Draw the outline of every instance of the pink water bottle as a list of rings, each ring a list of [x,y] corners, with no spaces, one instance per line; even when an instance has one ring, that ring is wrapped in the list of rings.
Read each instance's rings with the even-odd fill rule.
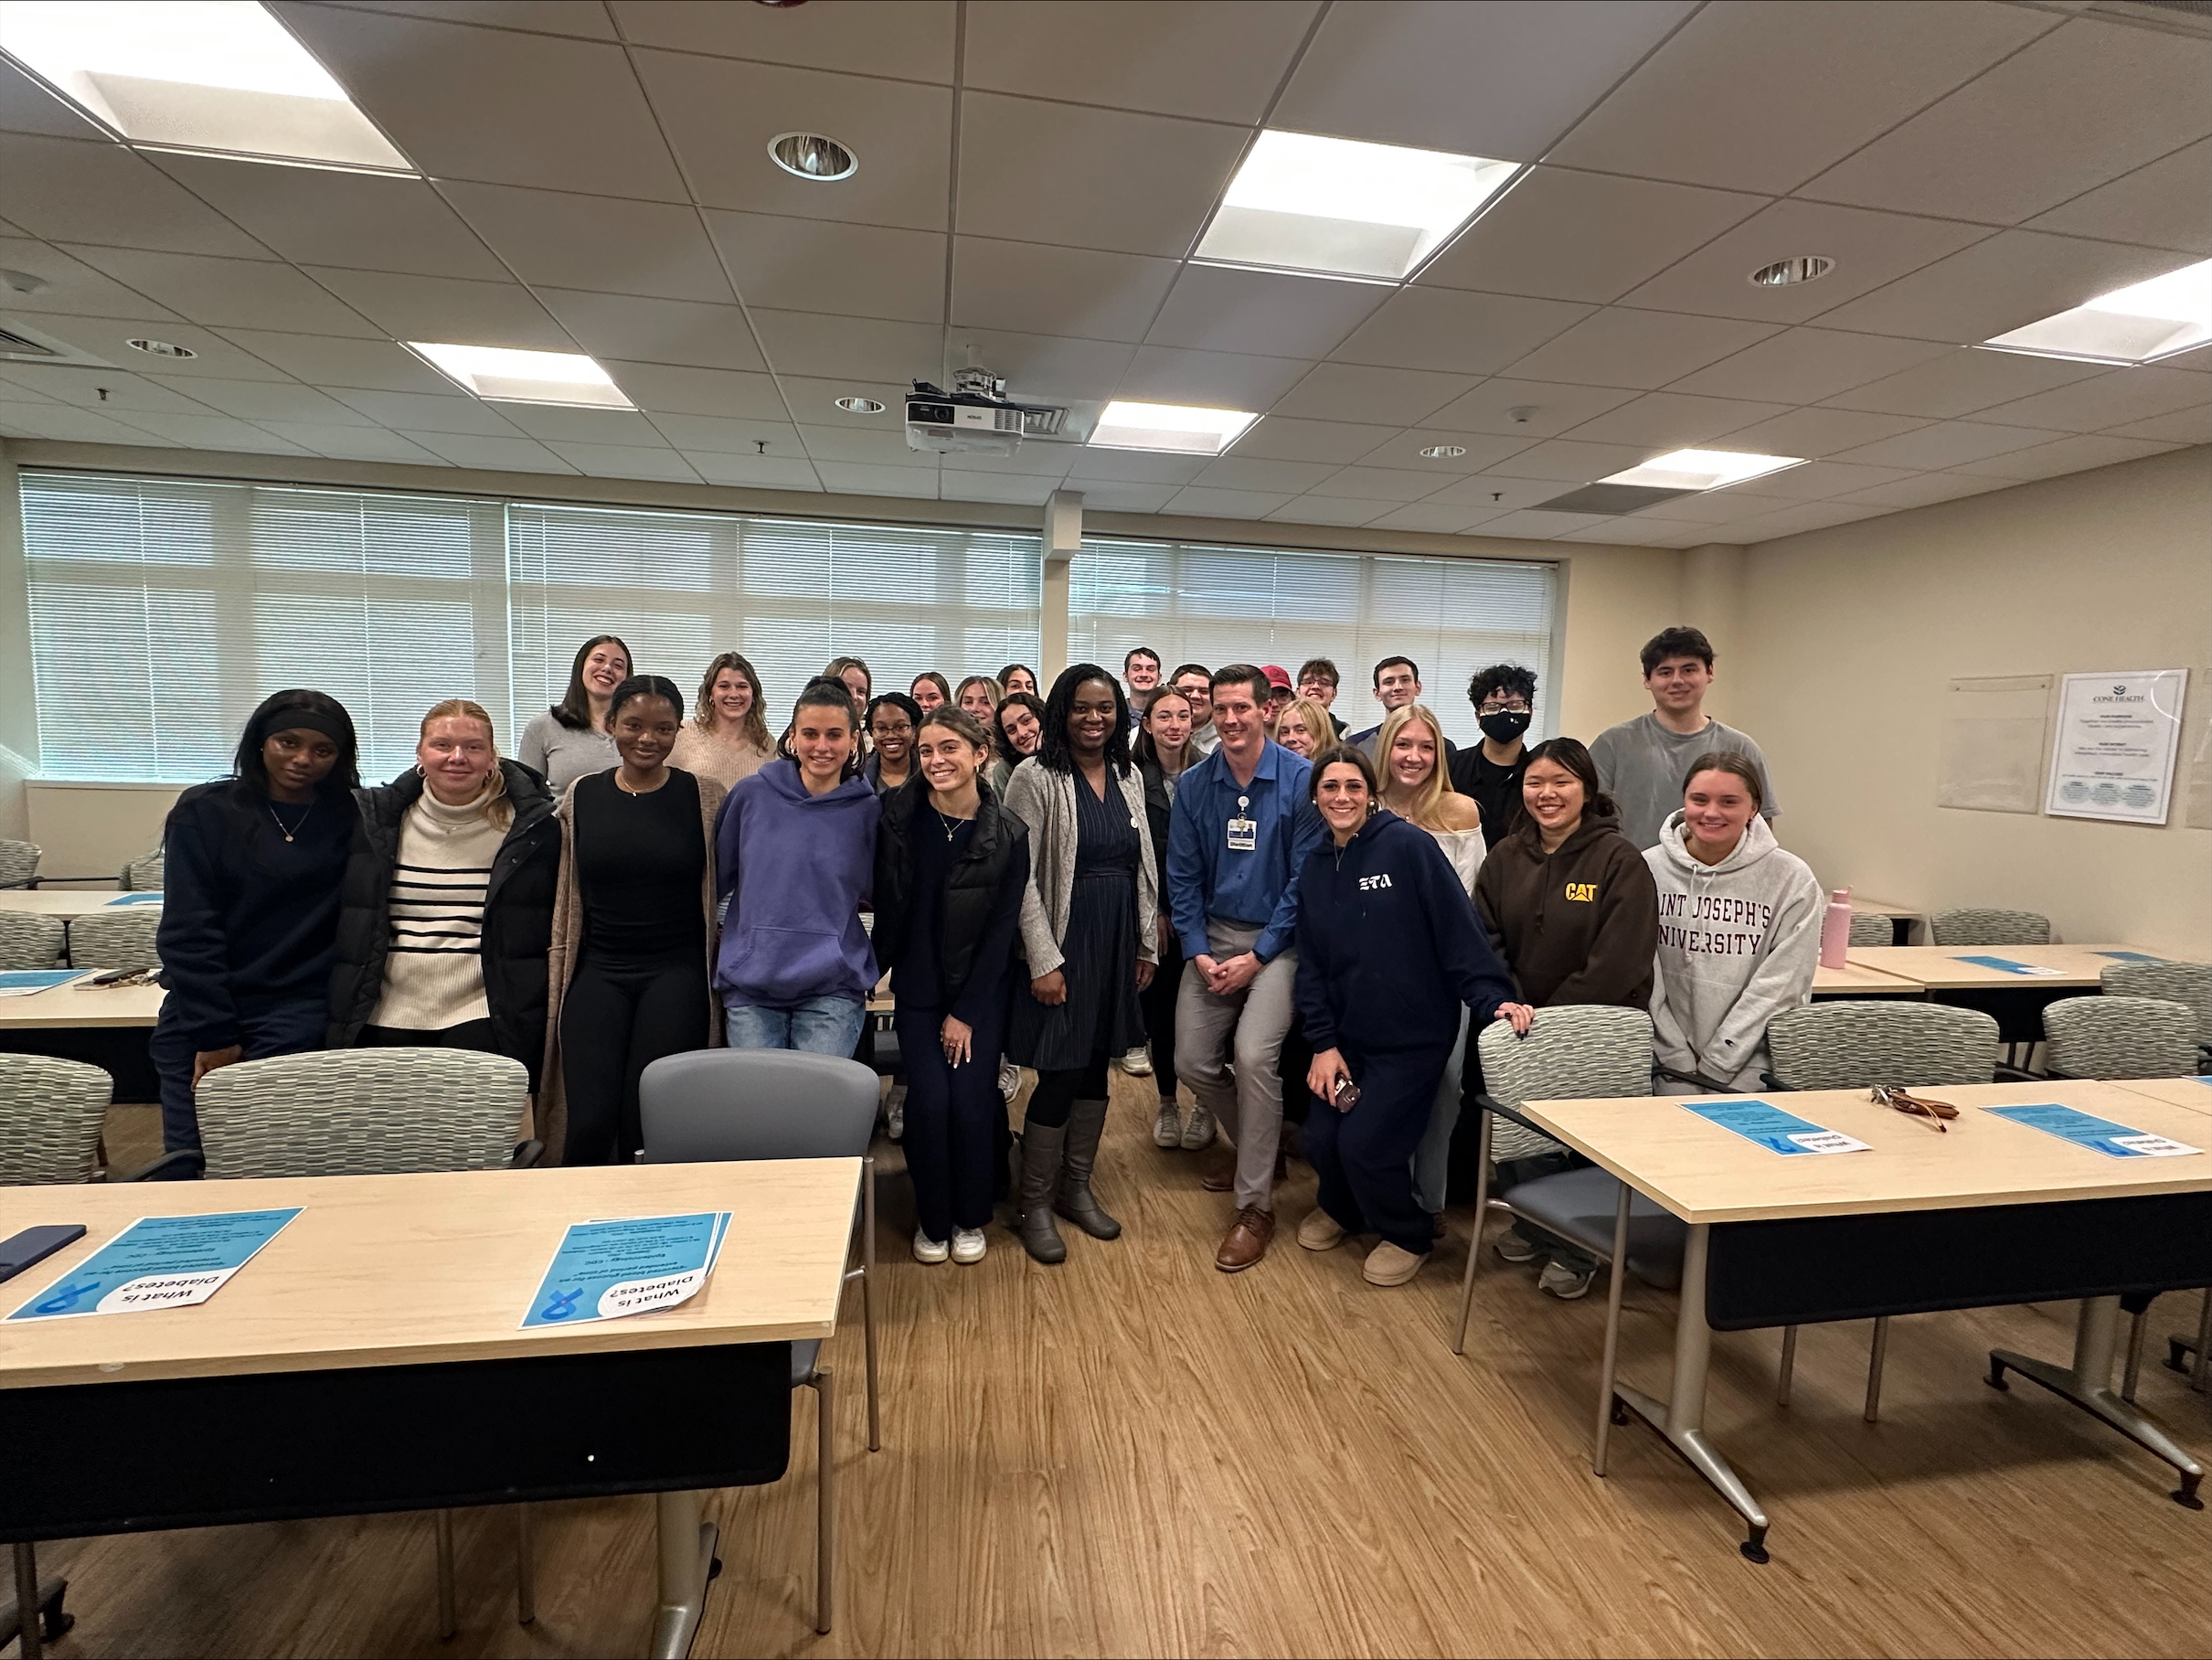
[[[1850,931],[1851,910],[1849,901],[1850,889],[1843,888],[1833,891],[1822,924],[1819,961],[1821,967],[1839,969],[1846,966]]]

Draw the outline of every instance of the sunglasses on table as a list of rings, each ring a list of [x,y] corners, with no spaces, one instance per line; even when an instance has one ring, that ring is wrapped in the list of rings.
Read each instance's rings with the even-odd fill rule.
[[[1941,1133],[1947,1133],[1946,1121],[1959,1118],[1959,1109],[1951,1103],[1919,1097],[1903,1089],[1877,1086],[1870,1091],[1870,1100],[1906,1114],[1922,1119]]]

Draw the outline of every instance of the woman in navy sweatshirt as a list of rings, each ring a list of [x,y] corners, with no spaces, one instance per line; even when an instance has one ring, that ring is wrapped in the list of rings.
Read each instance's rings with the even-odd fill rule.
[[[1303,1144],[1319,1176],[1319,1208],[1300,1225],[1298,1242],[1310,1250],[1330,1250],[1352,1234],[1372,1231],[1381,1235],[1363,1271],[1371,1284],[1401,1285],[1415,1276],[1432,1245],[1432,1218],[1416,1194],[1410,1162],[1427,1129],[1440,1080],[1459,1034],[1460,1008],[1467,1006],[1479,1031],[1515,994],[1455,872],[1432,835],[1378,805],[1375,771],[1364,753],[1338,746],[1315,757],[1309,788],[1331,836],[1310,855],[1299,877],[1297,1002],[1314,1056],[1306,1082],[1318,1099],[1307,1116]]]
[[[236,755],[233,776],[186,790],[169,814],[165,827],[165,896],[156,940],[167,992],[149,1048],[159,1077],[165,1151],[200,1146],[194,1093],[202,1076],[224,1065],[320,1048],[326,1031],[341,890],[356,820],[357,742],[353,721],[340,702],[319,691],[295,688],[273,693],[248,718]]]

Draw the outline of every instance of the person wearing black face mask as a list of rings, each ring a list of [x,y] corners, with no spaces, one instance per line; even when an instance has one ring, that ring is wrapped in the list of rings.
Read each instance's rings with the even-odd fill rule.
[[[1494,847],[1512,830],[1522,812],[1522,778],[1528,752],[1524,738],[1531,723],[1537,682],[1533,672],[1515,664],[1501,664],[1479,671],[1471,679],[1467,692],[1484,739],[1479,746],[1456,751],[1449,759],[1449,773],[1455,790],[1474,799],[1482,811],[1481,826],[1487,847]]]

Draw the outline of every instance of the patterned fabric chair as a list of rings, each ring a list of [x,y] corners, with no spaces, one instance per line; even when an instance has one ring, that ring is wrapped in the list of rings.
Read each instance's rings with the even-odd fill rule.
[[[0,1185],[66,1184],[89,1182],[94,1172],[103,1121],[112,1093],[112,1079],[101,1069],[78,1062],[33,1055],[0,1053]]]
[[[2151,964],[2116,964],[2103,970],[2099,979],[2103,995],[2158,998],[2187,1005],[2196,1013],[2197,1043],[2212,1059],[2212,964],[2187,963],[2165,963]]]
[[[156,907],[93,911],[72,920],[68,930],[68,950],[71,967],[103,970],[156,970],[161,964],[155,943],[160,914]]]
[[[2068,998],[2050,1004],[2043,1012],[2047,1065],[2052,1076],[2079,1079],[2143,1079],[2189,1076],[2196,1072],[2198,1024],[2196,1011],[2184,1003],[2145,996],[2100,995]]]
[[[59,917],[0,911],[0,970],[25,970],[49,969],[61,966],[66,939],[66,925]]]
[[[1894,920],[1888,916],[1854,910],[1850,917],[1848,943],[1853,946],[1874,947],[1888,947],[1895,943]]]
[[[1524,1100],[1590,1098],[1649,1094],[1652,1060],[1650,1019],[1640,1010],[1590,1006],[1566,1006],[1539,1010],[1527,1038],[1515,1039],[1508,1027],[1493,1026],[1479,1036],[1486,1091],[1501,1104],[1515,1110]],[[1505,1162],[1566,1151],[1560,1144],[1516,1119],[1500,1117],[1490,1125],[1490,1160]],[[1498,1048],[1497,1072],[1489,1071],[1493,1044]]]
[[[1930,920],[1930,942],[1940,946],[1974,946],[2045,944],[2052,942],[2049,918],[2029,911],[1992,909],[1965,908],[1936,912]]]
[[[165,857],[162,848],[157,847],[151,852],[125,863],[119,876],[119,888],[125,891],[161,891],[165,885]]]
[[[0,889],[30,887],[37,875],[43,850],[37,845],[24,841],[0,840]]]

